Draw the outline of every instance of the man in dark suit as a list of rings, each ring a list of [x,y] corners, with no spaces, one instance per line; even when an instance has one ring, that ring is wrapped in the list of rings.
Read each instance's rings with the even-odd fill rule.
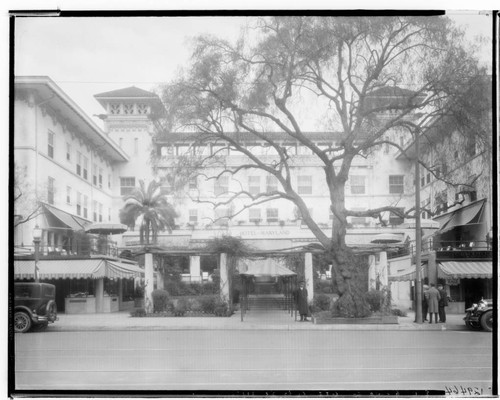
[[[440,296],[440,298],[438,306],[439,320],[440,323],[445,323],[446,321],[446,312],[445,307],[448,306],[448,297],[446,291],[441,283],[438,285],[438,289]]]
[[[300,321],[308,321],[307,317],[309,312],[308,299],[308,294],[304,281],[300,281],[302,282],[299,282],[299,287],[295,294],[296,303],[300,316]]]

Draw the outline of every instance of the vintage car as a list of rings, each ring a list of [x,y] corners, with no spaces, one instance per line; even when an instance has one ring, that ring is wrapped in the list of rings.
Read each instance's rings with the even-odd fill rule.
[[[57,307],[55,301],[55,286],[51,284],[31,282],[24,283],[14,283],[14,314],[13,323],[15,332],[23,333],[28,331],[32,328],[38,328],[45,327],[49,324],[57,320]]]
[[[478,303],[473,304],[471,307],[466,310],[466,315],[464,318],[465,323],[469,328],[476,329],[483,329],[487,331],[491,332],[493,328],[493,301],[481,299]]]

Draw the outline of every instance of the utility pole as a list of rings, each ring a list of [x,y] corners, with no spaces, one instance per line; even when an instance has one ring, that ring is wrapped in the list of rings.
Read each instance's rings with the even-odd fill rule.
[[[422,313],[422,299],[421,268],[421,227],[420,204],[420,167],[419,162],[420,144],[419,146],[420,132],[418,127],[415,134],[415,195],[416,231],[415,233],[416,237],[416,243],[415,272],[416,276],[415,293],[416,313],[415,322],[419,324],[423,324]]]

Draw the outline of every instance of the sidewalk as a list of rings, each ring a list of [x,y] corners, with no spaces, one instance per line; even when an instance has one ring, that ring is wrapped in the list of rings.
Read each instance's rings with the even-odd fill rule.
[[[435,331],[450,330],[454,331],[467,330],[463,320],[463,315],[455,314],[448,315],[446,323],[431,324],[427,322],[420,324],[413,323],[414,319],[414,312],[409,312],[407,317],[398,317],[398,324],[325,324],[317,325],[310,322],[301,322],[297,321],[285,311],[275,310],[256,310],[245,315],[243,323],[239,311],[228,318],[216,317],[155,317],[131,318],[129,312],[123,312],[100,314],[59,314],[59,320],[48,326],[46,332],[89,331],[163,330],[344,330],[348,331],[357,330],[386,330],[390,331],[405,330],[416,330]]]

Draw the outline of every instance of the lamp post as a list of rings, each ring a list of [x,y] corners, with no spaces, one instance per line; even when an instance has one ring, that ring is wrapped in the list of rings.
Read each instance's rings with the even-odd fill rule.
[[[423,321],[422,310],[422,287],[420,270],[421,272],[421,227],[420,204],[420,171],[419,158],[420,154],[419,143],[419,130],[417,130],[415,136],[416,136],[415,145],[415,202],[416,224],[416,251],[415,264],[416,268],[415,272],[416,276],[416,285],[415,289],[416,309],[415,322],[421,325]]]
[[[35,248],[35,263],[34,278],[35,282],[39,282],[39,246],[41,241],[42,233],[42,229],[39,228],[38,223],[33,230],[33,241]]]

